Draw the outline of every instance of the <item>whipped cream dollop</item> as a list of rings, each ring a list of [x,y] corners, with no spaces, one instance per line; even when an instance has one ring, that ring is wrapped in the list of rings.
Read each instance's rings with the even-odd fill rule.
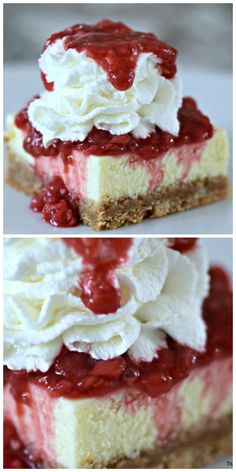
[[[83,303],[80,297],[79,282],[82,265],[82,258],[60,239],[10,239],[5,244],[5,271],[4,350],[4,363],[11,369],[19,369],[47,371],[64,344],[70,351],[87,352],[97,359],[109,359],[120,355],[128,351],[129,355],[138,360],[150,361],[158,355],[158,349],[166,346],[167,333],[178,342],[198,350],[203,350],[206,342],[206,328],[202,319],[201,310],[202,303],[208,292],[207,258],[204,249],[200,246],[184,255],[169,248],[167,240],[155,238],[134,239],[126,265],[116,270],[114,275],[121,292],[121,306],[115,313],[94,315]]]
[[[146,138],[158,126],[163,130],[176,135],[179,130],[179,123],[177,113],[182,101],[181,83],[178,77],[169,80],[162,76],[158,69],[158,59],[153,53],[141,53],[138,57],[133,85],[125,91],[120,91],[111,84],[105,71],[92,59],[86,56],[85,52],[78,52],[74,49],[65,50],[62,38],[47,47],[39,59],[39,66],[49,83],[54,82],[54,90],[45,92],[31,103],[28,109],[28,116],[33,126],[42,133],[44,147],[47,147],[53,139],[59,139],[65,141],[84,141],[87,136],[94,126],[98,129],[109,131],[112,135],[119,135],[131,132],[138,138]]]

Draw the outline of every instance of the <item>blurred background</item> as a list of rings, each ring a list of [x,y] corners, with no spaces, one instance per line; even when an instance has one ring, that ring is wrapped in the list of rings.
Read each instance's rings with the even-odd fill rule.
[[[181,65],[196,66],[206,70],[215,71],[232,71],[232,4],[226,4],[118,4],[104,4],[4,4],[4,58],[6,64],[21,62],[32,62],[39,57],[43,45],[46,39],[51,33],[76,23],[93,23],[105,18],[124,21],[131,27],[142,31],[153,32],[162,39],[179,50]]]

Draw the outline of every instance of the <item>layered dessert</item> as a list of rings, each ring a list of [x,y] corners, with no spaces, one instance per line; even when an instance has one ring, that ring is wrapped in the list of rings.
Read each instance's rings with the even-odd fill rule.
[[[4,456],[6,468],[192,468],[206,465],[209,461],[226,456],[231,453],[232,369],[232,296],[229,278],[222,268],[208,266],[206,251],[196,239],[131,239],[101,238],[33,239],[8,239],[5,246],[5,280],[4,347],[5,376],[4,393],[5,439]]]
[[[55,226],[76,226],[80,221],[98,230],[116,228],[123,225],[140,222],[145,218],[153,218],[188,209],[225,198],[228,194],[227,171],[228,149],[225,131],[212,125],[208,117],[200,111],[195,100],[189,97],[183,98],[181,84],[176,65],[177,51],[150,33],[135,32],[124,24],[104,20],[92,26],[80,24],[54,34],[48,38],[39,60],[39,66],[45,90],[42,94],[34,97],[22,111],[8,117],[7,148],[7,183],[32,196],[31,209],[42,213],[44,220]]]

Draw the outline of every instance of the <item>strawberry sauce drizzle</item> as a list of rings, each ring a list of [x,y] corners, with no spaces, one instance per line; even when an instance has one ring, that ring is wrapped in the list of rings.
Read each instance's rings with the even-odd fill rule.
[[[185,253],[192,250],[196,247],[197,239],[199,238],[168,238],[169,246],[172,249],[178,251],[182,253]]]
[[[156,397],[167,392],[178,382],[186,378],[193,369],[209,364],[215,360],[227,357],[232,355],[232,293],[229,278],[225,271],[219,267],[210,268],[211,286],[210,293],[203,305],[203,316],[207,326],[208,338],[206,349],[204,353],[199,353],[168,338],[168,349],[160,349],[158,358],[149,363],[144,362],[136,363],[126,354],[110,360],[105,361],[92,359],[89,354],[70,352],[64,347],[46,375],[39,372],[11,371],[5,367],[5,382],[10,384],[12,393],[18,402],[27,402],[30,406],[30,398],[26,395],[28,380],[46,389],[52,397],[84,398],[103,395],[121,388],[132,387],[152,397]],[[33,463],[27,453],[10,422],[6,422],[4,432],[4,468],[40,468],[40,463]],[[191,249],[192,241],[187,243],[186,239],[179,243],[173,242],[173,247],[186,251]]]
[[[135,32],[124,24],[120,22],[114,22],[107,20],[103,20],[94,25],[90,25],[78,24],[50,36],[47,41],[43,50],[59,39],[63,39],[63,42],[65,50],[74,49],[79,53],[85,51],[86,55],[97,63],[106,73],[109,80],[115,88],[122,91],[131,87],[133,83],[135,75],[135,69],[139,55],[146,52],[154,54],[159,60],[158,66],[162,75],[168,79],[174,78],[176,71],[176,67],[177,51],[167,44],[161,41],[152,33]],[[45,75],[42,76],[44,85],[48,91],[52,91],[53,83],[47,83]]]
[[[80,278],[80,284],[82,291],[81,298],[85,305],[95,314],[103,314],[114,313],[120,306],[120,300],[121,296],[119,288],[116,287],[116,280],[114,274],[114,270],[123,265],[128,260],[128,252],[131,247],[132,242],[132,238],[63,238],[64,243],[75,250],[83,259],[83,271]]]

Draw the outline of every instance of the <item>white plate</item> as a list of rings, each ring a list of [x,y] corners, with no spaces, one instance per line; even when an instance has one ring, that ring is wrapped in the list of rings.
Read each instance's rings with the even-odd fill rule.
[[[168,216],[160,219],[146,220],[139,224],[121,228],[111,231],[98,232],[109,234],[232,234],[232,201],[229,199],[224,201],[181,213]],[[219,74],[190,69],[190,71],[182,70],[180,75],[183,79],[185,95],[191,95],[196,98],[201,109],[210,116],[213,123],[226,129],[231,143],[232,131],[232,82],[230,74],[223,73]],[[41,215],[33,213],[29,208],[29,197],[17,192],[6,186],[4,193],[4,234],[98,234],[83,225],[76,228],[55,228],[42,221]],[[42,87],[37,66],[20,64],[6,67],[4,75],[5,91],[4,97],[5,103],[5,113],[17,111],[34,95],[40,91]]]
[[[231,469],[233,468],[232,463],[232,457],[230,457],[230,458],[219,461],[216,462],[209,465],[203,468],[206,469]]]

